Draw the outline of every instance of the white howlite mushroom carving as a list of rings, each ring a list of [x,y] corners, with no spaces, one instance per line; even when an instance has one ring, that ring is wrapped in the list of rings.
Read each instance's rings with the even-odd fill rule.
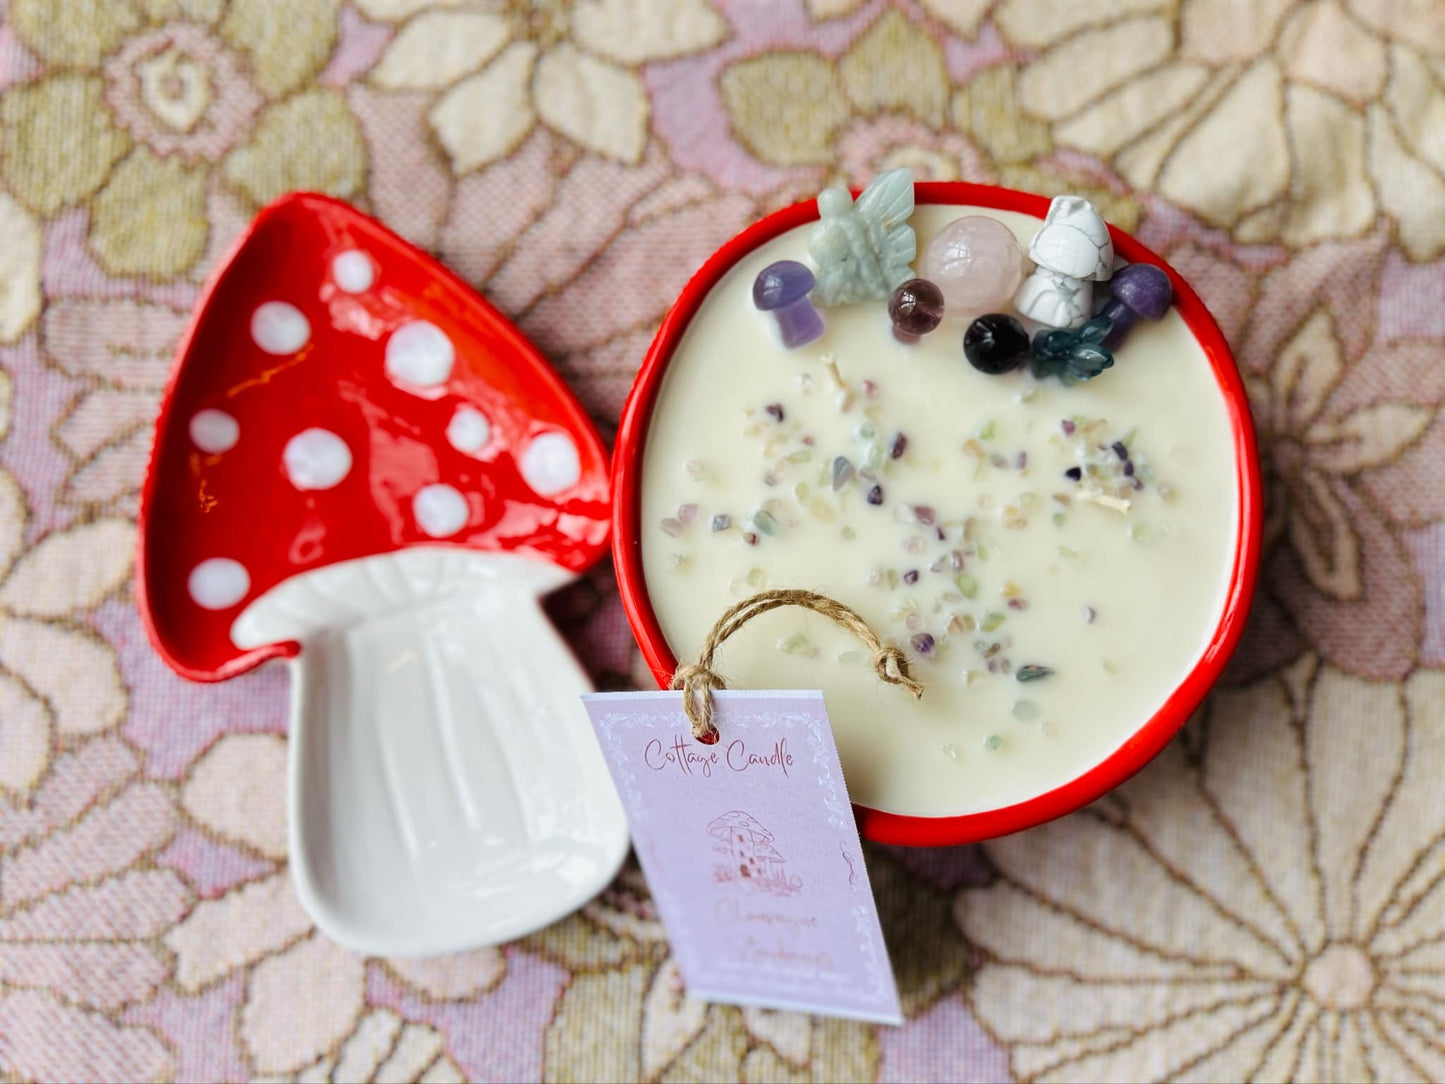
[[[1091,316],[1094,281],[1105,281],[1110,277],[1114,260],[1113,247],[1107,226],[1091,204],[1079,196],[1060,196],[1053,199],[1043,225],[1035,235],[1028,248],[1028,255],[1037,266],[1018,291],[1014,303],[1020,314],[1048,327],[1065,328],[1081,326]]]
[[[216,282],[183,345],[178,371],[161,415],[141,513],[140,609],[153,643],[171,668],[194,680],[223,681],[272,658],[288,659],[292,669],[289,862],[301,902],[327,936],[360,952],[385,956],[443,953],[521,937],[581,906],[612,879],[628,848],[626,821],[580,698],[591,683],[541,606],[545,596],[573,580],[607,551],[610,511],[607,454],[581,405],[521,334],[459,281],[364,216],[336,201],[305,194],[269,208]]]

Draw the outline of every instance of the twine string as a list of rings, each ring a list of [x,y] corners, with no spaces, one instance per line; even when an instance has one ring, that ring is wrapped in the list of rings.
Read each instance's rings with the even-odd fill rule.
[[[872,653],[874,671],[882,681],[904,687],[916,700],[922,696],[923,686],[912,676],[906,655],[896,646],[882,642],[866,621],[851,608],[825,595],[801,589],[779,589],[761,592],[731,607],[721,615],[709,633],[695,662],[680,665],[674,673],[670,688],[683,692],[684,709],[690,722],[694,739],[710,743],[716,740],[717,731],[713,721],[714,712],[713,691],[727,688],[725,682],[712,668],[716,649],[752,618],[781,607],[800,606],[828,618],[857,637]]]

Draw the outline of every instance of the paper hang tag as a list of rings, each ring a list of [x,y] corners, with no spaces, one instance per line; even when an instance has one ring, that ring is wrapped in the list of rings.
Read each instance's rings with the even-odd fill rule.
[[[721,738],[711,746],[693,738],[678,691],[592,694],[582,696],[626,812],[636,848],[690,996],[705,1000],[901,1024],[900,1005],[822,693],[818,691],[716,691],[714,718]]]

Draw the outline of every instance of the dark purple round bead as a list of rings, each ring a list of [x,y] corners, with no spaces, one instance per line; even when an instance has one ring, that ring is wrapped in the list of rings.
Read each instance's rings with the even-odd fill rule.
[[[902,336],[916,338],[935,330],[944,316],[944,297],[939,287],[926,279],[914,278],[904,282],[895,290],[889,301],[888,312],[895,329]]]
[[[809,268],[796,261],[784,260],[768,265],[757,275],[753,287],[753,300],[758,309],[766,311],[778,309],[806,296],[815,284],[815,276]]]
[[[982,372],[992,375],[1007,373],[1019,368],[1026,360],[1029,348],[1028,334],[1018,320],[1006,314],[994,313],[984,315],[974,320],[964,334],[963,347],[966,358],[972,366]]]

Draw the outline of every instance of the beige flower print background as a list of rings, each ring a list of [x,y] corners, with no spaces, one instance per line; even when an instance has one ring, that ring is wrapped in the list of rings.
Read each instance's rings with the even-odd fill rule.
[[[443,1037],[426,1024],[407,1022],[390,1009],[365,1007],[363,960],[320,935],[298,903],[285,866],[244,883],[223,898],[201,901],[163,939],[175,958],[175,981],[182,990],[197,992],[240,971],[246,974],[246,991],[241,1009],[239,1033],[256,1069],[263,1073],[294,1071],[309,1077],[334,1075],[338,1079],[463,1079],[459,1069],[445,1057]],[[196,762],[181,793],[181,809],[216,836],[282,863],[286,856],[285,810],[272,797],[285,783],[285,743],[270,733],[225,735]],[[485,949],[435,960],[392,962],[389,966],[401,978],[440,998],[465,997],[493,987],[506,968],[497,950]]]
[[[99,518],[48,534],[27,549],[24,545],[28,514],[24,492],[13,476],[0,470],[0,615],[0,799],[19,804],[28,800],[49,769],[53,756],[79,739],[112,729],[126,716],[127,698],[112,647],[77,618],[120,591],[130,571],[134,532],[130,521],[117,517]],[[0,436],[10,428],[11,387],[7,378],[0,386]]]
[[[83,739],[56,757],[51,770],[24,806],[11,802],[0,825],[0,851],[4,856],[4,880],[0,887],[0,1035],[7,1036],[2,1055],[7,1073],[22,1079],[160,1080],[173,1074],[175,1060],[155,1031],[116,1020],[127,1006],[155,996],[167,980],[168,962],[156,941],[190,907],[195,895],[183,876],[147,861],[173,838],[177,820],[165,787],[140,776],[140,756],[118,737],[105,735]]]
[[[807,187],[837,178],[861,187],[877,170],[908,165],[919,179],[980,181],[1048,193],[1085,192],[1113,222],[1130,229],[1138,222],[1138,206],[1115,186],[1100,183],[1099,172],[1054,157],[1046,125],[1021,112],[1015,71],[1009,66],[988,67],[960,86],[952,78],[943,46],[923,27],[894,8],[886,10],[835,59],[802,48],[743,58],[724,69],[719,79],[720,98],[739,141],[762,161],[781,167],[817,167]],[[925,11],[961,32],[974,31],[982,6],[928,4]],[[911,73],[907,80],[888,77],[900,69]],[[833,14],[833,9],[814,4],[814,10]]]
[[[1217,695],[1189,734],[1134,780],[1085,814],[988,846],[1001,880],[957,898],[957,921],[991,957],[968,996],[981,1021],[1010,1045],[1012,1068],[1023,1079],[1227,1079],[1434,1080],[1445,1072],[1439,1036],[1445,1023],[1445,977],[1439,972],[1445,904],[1440,776],[1445,767],[1445,736],[1437,724],[1445,674],[1420,672],[1402,685],[1371,684],[1306,657],[1273,677]]]
[[[726,34],[726,23],[704,0],[575,0],[509,4],[497,10],[456,9],[451,3],[417,3],[412,0],[362,0],[361,10],[369,16],[402,24],[370,74],[372,84],[382,89],[440,91],[426,116],[431,129],[459,175],[507,156],[539,123],[589,150],[633,165],[640,159],[647,140],[649,102],[636,66],[649,61],[671,59],[716,45]]]
[[[0,173],[13,196],[31,213],[47,218],[88,199],[90,250],[109,274],[171,276],[192,270],[207,250],[213,201],[238,200],[249,210],[296,186],[352,197],[361,191],[365,154],[358,127],[336,90],[313,83],[330,55],[336,32],[335,0],[294,0],[283,19],[266,0],[133,3],[128,0],[97,0],[72,11],[43,0],[15,0],[7,15],[14,32],[51,72],[11,89],[0,103]]]
[[[1445,382],[1434,347],[1379,327],[1376,310],[1389,255],[1382,230],[1359,241],[1321,243],[1265,275],[1259,283],[1259,300],[1242,329],[1238,351],[1257,426],[1263,436],[1262,460],[1270,493],[1265,522],[1266,589],[1293,618],[1327,659],[1344,669],[1374,677],[1401,677],[1417,659],[1418,632],[1429,600],[1429,587],[1412,573],[1404,530],[1445,515],[1445,491],[1438,483],[1439,456],[1445,437],[1439,406]],[[1274,636],[1277,660],[1289,656],[1288,637]]]
[[[1440,64],[1445,54],[1445,13],[1438,4],[1358,0],[1270,0],[1242,5],[1216,0],[1118,2],[1087,0],[1062,7],[1039,0],[1003,0],[993,14],[1000,31],[1011,43],[1039,53],[1019,71],[1019,101],[1026,110],[1050,123],[1055,142],[1108,160],[1133,187],[1155,191],[1247,243],[1278,240],[1293,245],[1362,234],[1381,212],[1394,220],[1400,245],[1415,259],[1431,258],[1445,251],[1445,105]]]
[[[1445,5],[1435,0],[1113,0],[538,0],[9,0],[0,27],[0,1076],[12,1080],[546,1080],[1445,1079],[1445,793],[1439,786],[1445,749],[1445,181]],[[216,687],[181,683],[151,653],[135,613],[131,553],[154,412],[198,288],[257,208],[290,188],[317,188],[351,200],[457,270],[538,342],[610,438],[639,359],[668,306],[699,263],[752,219],[838,180],[858,184],[897,164],[924,176],[1083,194],[1190,277],[1221,322],[1250,389],[1269,494],[1264,568],[1251,627],[1220,691],[1155,765],[1092,809],[1017,837],[943,851],[871,847],[868,861],[907,1019],[900,1029],[700,1003],[688,998],[636,864],[577,914],[515,943],[425,962],[360,958],[327,942],[297,904],[285,859],[285,672],[267,669]],[[603,688],[648,684],[606,566],[554,601],[551,611]]]
[[[171,365],[174,346],[189,315],[179,307],[118,298],[103,300],[66,299],[50,304],[41,325],[47,356],[57,370],[86,384],[52,427],[51,438],[73,462],[57,498],[64,504],[134,516],[138,506],[138,489],[150,452],[154,418]]]

